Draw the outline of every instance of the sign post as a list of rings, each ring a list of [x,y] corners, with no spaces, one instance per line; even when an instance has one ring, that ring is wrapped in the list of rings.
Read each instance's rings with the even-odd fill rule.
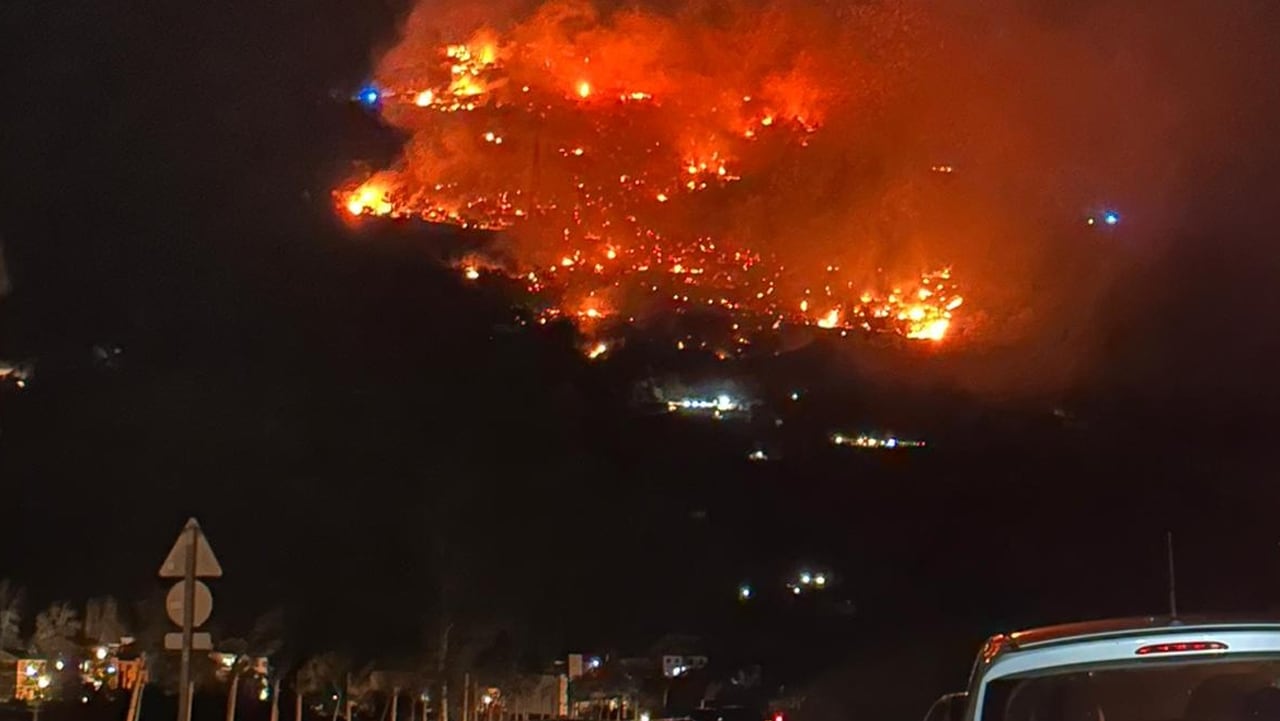
[[[180,695],[178,709],[178,721],[191,721],[191,664],[193,647],[199,645],[209,649],[211,639],[207,633],[195,634],[195,627],[206,621],[211,611],[211,596],[206,585],[197,581],[197,577],[214,578],[222,576],[222,570],[195,518],[190,518],[161,567],[159,574],[161,578],[182,578],[181,582],[171,590],[166,605],[171,620],[181,625]],[[169,634],[166,638],[166,648],[170,647],[169,637],[179,634]],[[202,592],[197,590],[197,583]]]

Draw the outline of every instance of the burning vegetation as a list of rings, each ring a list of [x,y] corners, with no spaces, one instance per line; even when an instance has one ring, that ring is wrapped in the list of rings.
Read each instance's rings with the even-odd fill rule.
[[[795,323],[834,331],[888,334],[933,343],[947,338],[963,301],[944,258],[895,251],[893,235],[858,219],[868,206],[889,205],[840,171],[860,162],[845,136],[882,101],[909,52],[912,15],[904,3],[837,9],[802,2],[749,9],[705,4],[670,15],[634,9],[607,13],[586,2],[548,2],[509,28],[472,20],[442,21],[437,8],[421,8],[410,18],[400,44],[382,58],[374,87],[358,97],[408,137],[397,166],[350,183],[334,192],[340,211],[356,218],[379,216],[500,232],[508,246],[502,262],[472,256],[459,266],[468,281],[494,271],[519,280],[535,300],[541,321],[571,318],[593,338],[583,350],[592,359],[607,353],[607,327],[658,311],[721,313],[740,346],[750,345],[752,336]]]

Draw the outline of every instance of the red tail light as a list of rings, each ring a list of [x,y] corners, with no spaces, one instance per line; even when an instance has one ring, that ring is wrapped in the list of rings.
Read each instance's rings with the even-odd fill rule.
[[[1214,641],[1193,641],[1150,645],[1141,647],[1136,651],[1136,655],[1149,655],[1167,653],[1196,652],[1207,651],[1224,651],[1229,648],[1226,644]]]

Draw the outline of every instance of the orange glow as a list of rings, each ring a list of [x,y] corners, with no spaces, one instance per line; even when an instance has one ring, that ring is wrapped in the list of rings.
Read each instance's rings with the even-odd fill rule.
[[[788,324],[938,342],[961,327],[962,298],[948,271],[903,267],[906,258],[937,261],[927,253],[889,247],[895,234],[865,233],[858,215],[880,198],[814,189],[850,127],[827,125],[840,111],[862,113],[860,81],[845,87],[847,64],[828,63],[802,32],[779,36],[771,25],[789,18],[747,14],[719,28],[686,27],[681,21],[640,10],[619,16],[585,14],[565,24],[565,5],[549,2],[498,33],[485,27],[455,35],[434,26],[428,34],[410,29],[376,71],[383,121],[409,138],[393,167],[334,192],[337,212],[354,217],[381,216],[504,234],[502,260],[469,257],[457,266],[465,278],[509,276],[528,290],[538,324],[560,319],[592,328],[592,337],[652,312],[719,314],[733,330],[723,344],[689,336],[680,343],[712,354],[725,347],[742,348]],[[848,213],[824,206],[819,198],[851,198]],[[865,259],[886,258],[886,269]],[[811,138],[824,144],[809,150]]]
[[[383,216],[390,214],[394,208],[388,198],[386,188],[375,184],[365,184],[348,194],[345,203],[346,210],[353,216],[368,214]]]
[[[913,339],[928,340],[937,342],[944,339],[950,326],[950,320],[946,318],[938,318],[913,327],[907,332],[906,337]]]
[[[452,82],[449,89],[450,93],[456,96],[463,97],[470,97],[479,95],[484,93],[486,89],[485,85],[470,75],[461,75]]]

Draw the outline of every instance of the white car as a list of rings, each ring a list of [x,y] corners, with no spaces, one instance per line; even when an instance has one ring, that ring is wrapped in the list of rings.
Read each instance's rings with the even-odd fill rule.
[[[1249,621],[1196,618],[1149,617],[1047,627],[991,637],[983,647],[973,669],[963,714],[955,713],[953,721],[1280,721],[1280,621]]]

